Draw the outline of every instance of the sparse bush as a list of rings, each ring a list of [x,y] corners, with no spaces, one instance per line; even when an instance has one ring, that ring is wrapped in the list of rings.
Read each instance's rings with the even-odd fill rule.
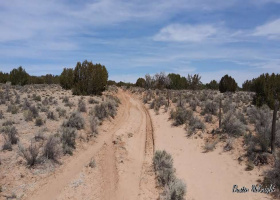
[[[234,139],[232,138],[230,138],[226,140],[226,145],[224,147],[224,151],[229,151],[233,149],[234,141]]]
[[[42,112],[48,112],[49,110],[49,108],[45,106],[42,106],[40,110]]]
[[[84,119],[79,112],[73,112],[70,116],[68,120],[66,121],[64,121],[63,125],[64,127],[68,127],[75,128],[79,130],[84,128],[85,121],[84,120]]]
[[[46,138],[44,134],[45,129],[40,129],[35,135],[34,137],[35,141],[45,140]]]
[[[4,117],[4,115],[2,110],[0,110],[0,119],[3,119]]]
[[[72,128],[66,127],[64,128],[62,128],[61,139],[63,147],[63,150],[64,154],[68,154],[72,155],[72,149],[75,149],[76,147],[76,130]]]
[[[17,144],[18,140],[17,134],[18,135],[17,129],[13,126],[5,126],[2,130],[5,135],[5,139],[9,141],[12,144]]]
[[[196,107],[198,106],[198,102],[196,98],[195,100],[191,100],[189,104],[192,110],[195,111],[196,111]]]
[[[164,186],[168,184],[175,179],[174,171],[173,166],[173,160],[170,154],[169,154],[164,150],[162,151],[156,151],[154,156],[153,161],[154,166],[157,176],[158,181],[161,186]]]
[[[235,102],[234,104],[232,101],[233,100],[227,100],[229,99],[225,100],[222,106],[223,112],[224,113],[226,113],[230,111],[234,111],[236,108]]]
[[[204,120],[205,118],[205,122],[211,123],[213,120],[213,118],[211,114],[207,114],[206,116],[205,114]]]
[[[204,148],[205,152],[209,152],[214,150],[216,146],[216,144],[219,142],[217,141],[214,141],[210,142],[206,142]]]
[[[70,97],[67,96],[63,97],[62,103],[63,102],[64,103],[68,103],[69,102],[69,98]]]
[[[16,105],[9,105],[7,111],[8,112],[12,113],[13,114],[17,114],[19,109],[18,108]]]
[[[96,163],[94,159],[91,159],[90,164],[89,162],[89,167],[94,168],[96,167]]]
[[[218,110],[218,106],[215,102],[207,100],[205,104],[204,109],[202,113],[203,115],[205,114],[209,114],[216,115]]]
[[[66,102],[64,106],[71,108],[70,109],[76,105],[74,103],[69,101],[67,104]]]
[[[31,105],[31,104],[25,97],[22,107],[23,110],[27,110]]]
[[[164,150],[162,151],[156,151],[153,158],[153,162],[157,177],[158,182],[160,186],[164,187],[163,193],[160,195],[161,199],[170,200],[181,200],[183,199],[185,194],[186,194],[186,185],[180,180],[175,177],[175,170],[173,167],[173,160],[170,154],[169,154]]]
[[[179,179],[175,179],[174,181],[170,182],[168,186],[165,186],[163,194],[161,195],[161,199],[164,200],[183,200],[186,193],[186,185],[183,181]]]
[[[80,99],[78,103],[78,111],[81,112],[86,112],[87,111],[85,102],[81,99]]]
[[[23,114],[25,121],[32,121],[33,119],[33,113],[29,110],[25,110],[23,113]]]
[[[5,123],[4,121],[2,125],[5,126],[12,126],[14,123],[14,121],[10,120],[6,120]]]
[[[59,138],[54,136],[55,135],[51,135],[48,139],[43,149],[43,154],[47,159],[51,159],[52,160],[57,161],[58,157],[59,158],[61,151],[60,143]]]
[[[240,112],[237,112],[236,116],[238,120],[239,119],[243,124],[247,125],[248,124],[246,119],[244,115]]]
[[[66,114],[66,110],[58,107],[56,110],[58,113],[59,117],[64,117]]]
[[[116,101],[110,99],[104,103],[108,104],[107,105],[107,111],[110,117],[111,116],[113,119],[116,114],[117,114],[117,110],[118,104]]]
[[[28,166],[33,166],[37,163],[38,159],[39,152],[39,148],[36,144],[35,142],[31,141],[31,143],[29,147],[27,148],[25,148],[21,145],[19,145],[19,150],[20,154],[26,161]]]
[[[53,111],[49,111],[47,114],[47,118],[52,120],[56,120],[56,117],[54,112]]]
[[[90,99],[89,97],[88,103],[91,104],[97,104],[98,102],[98,101],[91,97]]]
[[[91,131],[91,135],[95,136],[96,135],[98,134],[98,129],[99,121],[96,117],[92,116],[90,118],[90,126],[92,133]]]
[[[117,113],[117,102],[114,101],[110,99],[106,101],[101,103],[102,104],[98,105],[95,106],[92,114],[94,114],[98,119],[102,121],[109,116],[114,117]]]
[[[41,96],[39,95],[33,94],[33,100],[36,101],[41,101]]]
[[[175,120],[174,121],[173,125],[175,126],[178,126],[183,124],[193,116],[193,114],[192,110],[187,110],[186,108],[182,107],[177,107],[176,111],[170,113],[171,115],[170,117]]]
[[[16,99],[15,103],[18,104],[20,104],[20,95],[16,94]]]
[[[49,99],[47,97],[45,98],[44,99],[42,102],[43,105],[46,106],[49,104]]]
[[[35,121],[35,125],[38,126],[42,126],[44,123],[43,119],[41,117],[37,117]]]
[[[4,136],[4,143],[2,147],[2,150],[5,150],[12,151],[12,146],[11,142],[7,136],[5,134]]]
[[[239,136],[246,132],[246,127],[240,120],[236,118],[235,114],[232,112],[228,112],[225,116],[222,122],[222,128],[224,132],[229,134],[233,136]]]
[[[264,184],[267,185],[271,185],[269,184],[275,185],[278,191],[278,192],[279,193],[274,195],[278,195],[279,198],[280,193],[279,195],[280,185],[280,162],[279,157],[275,162],[275,166],[272,168],[274,169],[272,169],[267,172],[266,173],[265,179],[264,180]]]
[[[188,123],[188,135],[192,135],[197,129],[203,130],[205,129],[205,125],[204,124],[199,118],[195,117],[192,116]]]
[[[96,105],[93,110],[94,111],[90,113],[93,114],[98,118],[98,119],[102,121],[107,117],[108,117],[107,109],[105,104],[104,103],[103,101],[100,105]]]

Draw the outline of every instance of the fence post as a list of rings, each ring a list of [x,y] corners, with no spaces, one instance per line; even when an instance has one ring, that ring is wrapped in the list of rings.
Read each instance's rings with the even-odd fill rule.
[[[273,115],[272,125],[271,136],[271,153],[274,154],[275,152],[275,145],[276,129],[276,125],[277,113],[279,105],[279,104],[278,100],[275,100]]]

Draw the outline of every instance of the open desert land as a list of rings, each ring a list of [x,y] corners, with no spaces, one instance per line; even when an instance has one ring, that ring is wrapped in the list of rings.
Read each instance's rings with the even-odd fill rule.
[[[0,109],[3,115],[0,121],[2,131],[0,145],[3,149],[0,153],[1,199],[36,199],[40,200],[55,199],[59,200],[75,199],[170,199],[170,195],[176,194],[175,199],[183,198],[192,200],[207,199],[273,199],[270,194],[256,193],[233,193],[233,185],[250,188],[252,184],[262,183],[264,176],[264,172],[273,166],[271,155],[266,155],[266,163],[251,164],[246,156],[244,138],[224,133],[214,133],[218,126],[218,118],[216,114],[218,107],[214,105],[212,120],[205,121],[206,109],[209,98],[216,102],[222,96],[217,91],[180,91],[181,95],[176,91],[172,91],[168,99],[166,91],[152,90],[145,91],[139,88],[133,88],[129,89],[112,86],[100,96],[73,96],[70,91],[65,90],[57,85],[28,85],[21,87],[7,85],[1,85],[2,102]],[[192,130],[191,135],[184,125],[175,125],[170,116],[181,105],[203,123],[203,128],[198,126]],[[249,108],[251,93],[240,92],[231,96],[223,95],[223,106],[230,99],[234,99],[230,105],[243,112],[245,122],[249,117],[245,108]],[[171,165],[171,171],[157,171],[154,154],[158,151],[165,150],[172,160],[166,161],[162,158],[163,165]],[[254,132],[253,124],[248,123],[242,134]],[[197,107],[193,110],[189,103],[194,99],[198,102]],[[162,185],[162,181],[170,180],[174,185]],[[8,135],[15,138],[14,144],[9,143]],[[43,120],[38,125],[38,119]]]

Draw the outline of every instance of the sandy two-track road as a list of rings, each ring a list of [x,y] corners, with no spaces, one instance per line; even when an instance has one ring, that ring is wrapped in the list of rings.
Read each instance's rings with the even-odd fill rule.
[[[124,92],[119,92],[118,96],[122,102],[118,109],[118,113],[116,117],[110,121],[104,122],[99,131],[99,135],[93,145],[88,146],[85,150],[77,152],[70,161],[60,166],[55,173],[37,183],[32,192],[27,193],[25,199],[32,200],[40,200],[87,199],[116,199],[157,199],[158,195],[156,188],[155,176],[152,165],[152,158],[154,150],[154,145],[151,119],[147,111],[141,102],[131,97],[130,93]],[[93,157],[96,162],[96,168],[87,167]]]
[[[158,189],[156,185],[155,175],[152,164],[152,158],[155,149],[162,150],[164,149],[171,154],[174,159],[174,165],[177,177],[184,180],[187,184],[187,194],[186,199],[196,200],[213,199],[250,199],[254,200],[259,199],[271,199],[270,195],[249,193],[241,194],[232,193],[232,187],[234,183],[240,186],[249,186],[255,184],[261,173],[258,169],[248,172],[245,171],[245,166],[239,164],[234,156],[230,153],[223,153],[220,147],[213,152],[205,154],[202,151],[203,140],[185,137],[185,130],[181,127],[172,127],[167,113],[163,113],[156,115],[152,110],[148,111],[139,99],[134,97],[131,93],[119,90],[118,96],[122,102],[118,110],[118,114],[114,119],[104,122],[100,128],[98,136],[94,142],[89,142],[86,148],[77,150],[74,155],[60,166],[52,175],[37,182],[33,189],[25,194],[27,200],[64,200],[69,199],[74,200],[91,199],[116,200],[149,199],[153,200],[158,199],[159,195]],[[93,157],[96,162],[96,167],[91,169],[88,165]],[[152,124],[151,116],[153,120]]]

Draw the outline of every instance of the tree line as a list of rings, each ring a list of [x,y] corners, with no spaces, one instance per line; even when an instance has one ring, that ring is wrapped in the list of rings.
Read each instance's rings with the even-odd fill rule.
[[[48,74],[40,76],[33,76],[28,74],[23,67],[20,66],[20,67],[12,69],[10,72],[11,73],[5,73],[0,71],[0,83],[12,82],[10,83],[13,85],[20,85],[22,86],[28,84],[59,84],[59,76],[50,74]]]
[[[0,71],[0,83],[11,82],[12,85],[41,84],[60,84],[65,89],[71,89],[74,95],[92,95],[101,94],[105,89],[107,85],[125,86],[127,87],[136,86],[148,89],[169,89],[180,90],[185,89],[194,90],[207,89],[218,90],[223,93],[226,92],[233,92],[239,90],[255,92],[253,104],[260,106],[266,104],[272,109],[276,100],[280,101],[280,74],[262,74],[258,77],[251,80],[247,80],[242,84],[242,88],[239,88],[234,78],[228,75],[223,76],[219,82],[213,80],[208,83],[204,84],[201,81],[201,77],[199,74],[189,75],[186,77],[179,75],[181,74],[169,73],[167,76],[164,72],[158,73],[153,76],[148,74],[143,78],[138,78],[135,84],[134,83],[116,82],[108,79],[108,72],[105,66],[100,64],[94,64],[86,60],[83,62],[77,62],[76,67],[74,68],[64,68],[60,75],[56,75],[48,74],[40,76],[33,76],[28,74],[22,66],[11,70],[10,73],[5,73]]]
[[[182,76],[179,74],[171,73],[167,75],[163,72],[159,73],[158,73],[153,76],[149,75],[150,74],[145,75],[145,78],[138,78],[135,85],[139,87],[142,87],[148,89],[167,89],[180,90],[184,89],[195,90],[205,89],[220,90],[220,92],[235,92],[238,88],[238,86],[235,80],[230,76],[226,75],[221,79],[219,83],[215,80],[213,80],[206,84],[201,83],[201,77],[199,74],[189,75],[189,73],[187,77]]]
[[[258,77],[251,80],[246,80],[242,85],[242,87],[244,91],[248,91],[255,92],[255,94],[253,100],[253,104],[259,106],[259,107],[265,104],[267,104],[271,109],[274,107],[275,101],[276,100],[280,101],[280,74],[276,74],[272,73],[271,75],[267,73],[266,74],[262,74]]]
[[[27,84],[59,84],[65,89],[71,89],[74,95],[99,95],[104,91],[107,84],[108,78],[108,72],[105,66],[100,64],[94,64],[86,60],[82,63],[78,61],[74,69],[70,68],[64,68],[61,74],[57,75],[48,74],[41,76],[32,76],[27,73],[21,66],[10,71],[10,73],[6,73],[0,72],[0,83],[4,83],[11,82],[12,85],[19,85],[23,86]]]

